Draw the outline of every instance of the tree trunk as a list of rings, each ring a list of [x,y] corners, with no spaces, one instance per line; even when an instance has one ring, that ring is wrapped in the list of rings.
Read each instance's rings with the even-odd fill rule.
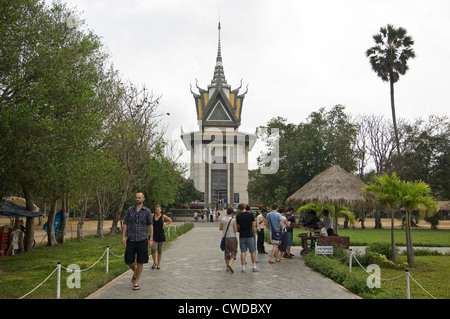
[[[391,243],[392,257],[392,261],[395,263],[397,263],[396,249],[396,247],[394,235],[394,215],[395,213],[393,209],[391,211]]]
[[[412,240],[411,229],[411,216],[410,212],[406,212],[406,240],[407,258],[407,262],[411,268],[412,267],[413,267],[415,263],[414,256]]]
[[[55,218],[57,211],[57,199],[53,199],[55,200],[52,200],[51,207],[48,215],[47,224],[47,230],[48,246],[54,246],[58,243],[56,243],[54,226]]]
[[[97,234],[95,235],[99,238],[103,238],[103,220],[104,216],[103,211],[103,202],[104,192],[102,192],[99,194],[98,190],[97,193],[97,197],[98,215]]]
[[[84,195],[84,199],[81,212],[80,219],[77,225],[77,237],[78,239],[82,239],[83,237],[83,227],[87,210],[87,206],[88,202],[87,195]]]
[[[396,141],[397,151],[399,156],[401,155],[400,152],[400,145],[399,141],[397,125],[396,120],[395,108],[394,95],[394,86],[393,77],[391,73],[390,78],[390,89],[391,107],[393,122],[393,124]]]
[[[365,218],[366,210],[364,209],[362,209],[361,214],[361,228],[364,229],[365,229]]]
[[[57,236],[57,242],[60,244],[64,244],[65,240],[65,235],[67,223],[69,215],[69,207],[68,198],[64,195],[62,202],[62,208],[61,221],[59,229]]]
[[[374,215],[375,222],[374,229],[382,229],[381,216],[380,210],[378,209],[376,209],[375,212],[375,217]]]
[[[30,252],[33,248],[34,236],[34,217],[27,217],[26,220],[26,227],[24,241],[24,251]],[[26,210],[29,211],[34,211],[34,206],[32,202],[31,193],[28,189],[28,188],[22,185],[22,188],[23,192],[26,202]]]
[[[345,215],[344,225],[344,229],[347,229],[348,227],[349,220],[347,215]]]
[[[116,211],[115,212],[113,218],[113,220],[110,233],[109,234],[110,236],[114,236],[117,232],[119,219],[123,210],[123,207],[127,198],[128,193],[130,185],[132,175],[132,171],[130,165],[128,165],[128,173],[126,178],[124,182],[124,186],[120,201]]]

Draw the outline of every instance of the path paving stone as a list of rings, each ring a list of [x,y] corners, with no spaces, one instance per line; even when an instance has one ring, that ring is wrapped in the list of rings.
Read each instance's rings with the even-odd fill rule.
[[[240,251],[233,267],[234,273],[226,272],[223,252],[218,248],[222,234],[218,229],[220,223],[198,222],[193,229],[176,239],[163,253],[161,269],[151,269],[152,259],[144,267],[140,282],[141,289],[137,291],[132,290],[133,286],[131,282],[132,272],[128,271],[87,298],[100,299],[247,299],[354,299],[359,298],[337,284],[306,266],[300,256],[298,247],[293,247],[292,252],[296,257],[273,264],[268,263],[269,254],[257,254],[259,261],[257,265],[259,272],[253,273],[251,259],[247,252],[247,259],[246,272],[241,274]],[[266,243],[266,251],[270,252],[271,246]]]

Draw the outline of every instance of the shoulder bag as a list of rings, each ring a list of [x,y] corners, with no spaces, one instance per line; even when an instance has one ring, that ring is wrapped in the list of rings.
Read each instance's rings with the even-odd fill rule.
[[[269,220],[271,235],[271,239],[276,240],[282,240],[283,236],[281,230],[274,230],[274,228],[272,226],[271,220],[271,216],[269,216]]]
[[[225,233],[221,240],[220,247],[220,248],[223,252],[225,249],[225,242],[226,234],[228,230],[230,224],[233,219],[234,218],[231,218],[227,226],[226,232]]]

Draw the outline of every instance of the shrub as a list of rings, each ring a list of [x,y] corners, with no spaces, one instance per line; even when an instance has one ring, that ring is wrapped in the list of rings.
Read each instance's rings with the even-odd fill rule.
[[[372,253],[386,256],[387,259],[392,260],[392,253],[391,244],[389,243],[373,243],[369,245],[368,245],[366,249],[366,253],[372,254]]]
[[[356,294],[373,294],[377,291],[369,288],[368,287],[366,281],[366,277],[359,276],[353,273],[350,273],[347,265],[341,263],[340,261],[329,258],[311,253],[304,256],[306,265],[319,272],[346,288],[350,291]]]

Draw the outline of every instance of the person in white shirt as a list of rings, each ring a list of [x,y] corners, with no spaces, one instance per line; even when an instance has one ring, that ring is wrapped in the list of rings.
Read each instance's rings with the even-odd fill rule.
[[[327,237],[328,235],[326,228],[325,229],[324,224],[323,222],[319,222],[317,223],[318,227],[318,235],[321,237]]]

